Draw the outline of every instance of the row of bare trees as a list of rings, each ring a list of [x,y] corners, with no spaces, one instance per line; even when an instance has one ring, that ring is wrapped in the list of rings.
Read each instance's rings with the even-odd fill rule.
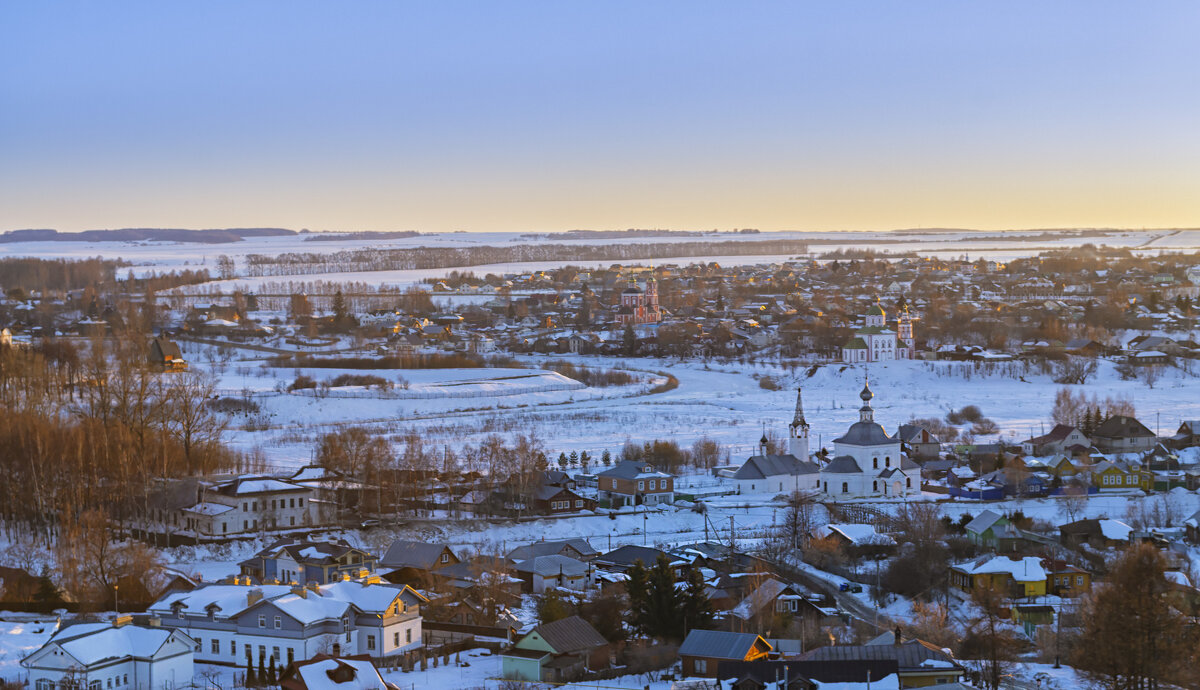
[[[212,381],[198,373],[161,373],[150,369],[140,337],[110,341],[95,339],[84,349],[61,340],[34,348],[0,348],[0,462],[6,481],[0,484],[0,520],[8,534],[30,536],[50,544],[65,524],[94,509],[122,525],[148,510],[151,495],[163,479],[208,474],[234,466],[239,458],[219,443],[227,419],[208,405],[214,394]]]

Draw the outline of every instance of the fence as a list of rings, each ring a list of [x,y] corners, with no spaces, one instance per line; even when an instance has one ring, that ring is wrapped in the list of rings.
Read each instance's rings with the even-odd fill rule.
[[[439,390],[422,390],[402,389],[380,390],[297,389],[291,393],[318,398],[405,399],[450,399],[512,396],[546,392],[568,391],[586,389],[586,385],[577,381],[548,383],[537,385],[521,385],[507,386],[498,390],[494,388],[483,389],[475,387],[452,391],[447,384],[438,384]],[[491,383],[493,380],[481,380],[449,385],[477,385]],[[538,375],[531,375],[532,379]]]

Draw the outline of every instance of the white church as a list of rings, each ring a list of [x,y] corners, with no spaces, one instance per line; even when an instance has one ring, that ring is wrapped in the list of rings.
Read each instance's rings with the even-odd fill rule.
[[[766,449],[768,441],[765,434],[761,440],[758,454],[750,457],[732,476],[737,485],[739,494],[754,493],[765,493],[790,495],[797,492],[816,493],[819,489],[819,467],[809,458],[809,426],[804,416],[802,402],[802,391],[798,389],[793,419],[789,426],[788,453],[780,455],[767,454]]]
[[[842,347],[842,362],[847,363],[865,363],[915,358],[916,352],[912,318],[906,309],[898,316],[895,330],[887,327],[887,314],[877,302],[868,311],[864,318],[864,326],[856,331],[854,337]]]
[[[875,422],[871,402],[874,396],[867,382],[860,394],[862,404],[859,421],[851,425],[846,434],[834,441],[835,450],[834,458],[819,471],[821,493],[826,499],[839,500],[873,497],[895,497],[906,498],[911,494],[920,495],[920,466],[902,454],[900,435],[889,436],[881,425]]]

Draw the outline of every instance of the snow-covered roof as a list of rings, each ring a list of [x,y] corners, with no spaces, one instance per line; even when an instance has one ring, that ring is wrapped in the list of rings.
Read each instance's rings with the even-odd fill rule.
[[[834,533],[841,535],[856,545],[892,545],[896,542],[889,536],[877,533],[873,525],[865,524],[830,524],[818,526],[812,532],[820,538],[825,538]]]
[[[157,628],[128,625],[116,627],[106,622],[74,625],[61,629],[52,636],[48,644],[56,644],[73,658],[85,666],[90,666],[111,660],[132,657],[151,657],[168,641],[174,631],[169,628]]]
[[[190,512],[203,515],[213,516],[222,514],[235,509],[231,506],[221,504],[206,502],[202,502],[188,508],[182,509],[186,512]]]
[[[388,686],[370,660],[365,660],[342,658],[337,659],[327,658],[298,665],[297,671],[305,686],[310,690],[330,689],[343,690],[388,690]]]
[[[1100,519],[1098,522],[1101,533],[1107,539],[1118,541],[1127,541],[1132,531],[1132,527],[1118,520],[1106,519]]]
[[[1009,574],[1015,581],[1022,582],[1044,581],[1046,577],[1045,571],[1041,564],[1041,558],[1031,556],[1018,558],[1012,558],[1005,556],[985,556],[977,560],[954,566],[959,570],[971,575],[994,574]]]

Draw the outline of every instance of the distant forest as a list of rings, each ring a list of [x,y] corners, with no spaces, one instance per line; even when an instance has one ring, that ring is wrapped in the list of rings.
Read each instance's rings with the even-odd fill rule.
[[[798,255],[808,252],[807,242],[795,240],[726,240],[651,244],[637,243],[598,245],[522,244],[509,246],[423,247],[408,249],[363,249],[324,253],[284,253],[276,255],[250,254],[246,256],[247,276],[255,277],[313,274],[339,272],[454,268],[499,263],[538,261],[624,261],[679,257],[767,255]]]
[[[279,228],[239,228],[192,230],[184,229],[127,228],[107,230],[91,230],[75,233],[62,233],[52,229],[28,229],[11,231],[0,234],[0,243],[8,243],[40,241],[83,242],[118,241],[162,241],[216,244],[238,242],[248,237],[281,236],[296,235],[296,231]]]

